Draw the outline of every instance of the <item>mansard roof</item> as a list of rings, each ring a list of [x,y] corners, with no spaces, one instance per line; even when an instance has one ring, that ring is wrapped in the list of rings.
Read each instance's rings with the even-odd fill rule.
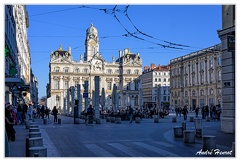
[[[60,47],[55,51],[52,53],[56,56],[70,56],[71,54],[69,52],[62,49],[62,45],[60,45]]]

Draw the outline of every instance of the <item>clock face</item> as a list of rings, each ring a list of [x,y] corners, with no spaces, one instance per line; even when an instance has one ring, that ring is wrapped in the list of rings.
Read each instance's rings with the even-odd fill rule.
[[[92,46],[95,46],[96,44],[97,43],[93,40],[92,40],[88,43]]]

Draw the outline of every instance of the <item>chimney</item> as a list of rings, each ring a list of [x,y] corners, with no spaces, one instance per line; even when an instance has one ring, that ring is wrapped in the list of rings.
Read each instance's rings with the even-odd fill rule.
[[[150,68],[148,66],[144,66],[144,71],[146,71]]]
[[[152,71],[155,67],[155,64],[152,63],[151,65],[151,69]]]

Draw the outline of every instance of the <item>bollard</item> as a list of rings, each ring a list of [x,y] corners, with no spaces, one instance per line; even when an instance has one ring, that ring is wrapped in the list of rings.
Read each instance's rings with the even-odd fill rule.
[[[140,123],[140,117],[135,117],[135,123]]]
[[[159,123],[159,119],[158,115],[154,115],[153,117],[154,119],[154,123]]]
[[[58,118],[58,124],[61,124],[61,118]]]
[[[202,119],[195,118],[197,119],[194,120],[194,124],[196,132],[196,137],[197,137],[201,138],[202,136]]]
[[[25,128],[28,129],[30,128],[30,122],[29,121],[25,121]]]
[[[31,122],[28,124],[33,125],[37,125],[37,122]]]
[[[41,137],[41,132],[29,132],[29,138],[40,137]]]
[[[118,117],[116,119],[116,124],[121,124],[121,119],[122,118]]]
[[[115,123],[115,117],[111,117],[111,119],[110,117],[111,123]]]
[[[48,124],[47,119],[43,119],[43,124]]]
[[[30,125],[29,128],[38,128],[38,125]]]
[[[210,117],[208,115],[206,118],[207,123],[208,122],[210,122]]]
[[[206,135],[202,137],[202,150],[204,151],[208,151],[206,150],[211,151],[213,148],[213,151],[216,147],[216,136]]]
[[[110,122],[110,117],[106,117],[106,122]]]
[[[29,132],[40,132],[39,128],[29,128]]]
[[[32,147],[43,146],[43,141],[42,137],[35,137],[33,138],[29,138],[29,148]]]
[[[95,118],[96,124],[101,124],[101,119],[100,118],[96,118],[96,120]]]
[[[186,130],[186,121],[183,121],[182,124],[182,129],[183,131]]]
[[[174,129],[174,137],[178,138],[182,138],[183,137],[183,133],[182,128],[181,126],[176,126],[172,129]]]
[[[194,117],[192,115],[191,117],[190,115],[189,122],[193,122],[194,121]]]
[[[186,143],[195,143],[195,130],[184,130],[183,133],[183,142]]]
[[[172,117],[172,122],[177,122],[177,118],[176,117]]]
[[[29,150],[29,157],[47,157],[47,147],[43,146],[39,146],[37,147],[30,147]]]

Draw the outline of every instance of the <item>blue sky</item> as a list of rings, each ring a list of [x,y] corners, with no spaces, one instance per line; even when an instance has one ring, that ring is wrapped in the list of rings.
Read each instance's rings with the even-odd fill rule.
[[[48,82],[49,64],[51,51],[57,50],[61,44],[65,50],[72,47],[72,55],[74,60],[79,60],[85,49],[84,44],[85,42],[86,30],[92,22],[98,30],[100,45],[100,53],[107,62],[111,62],[113,56],[118,59],[118,51],[128,47],[132,53],[139,53],[143,60],[143,66],[149,66],[152,62],[156,65],[168,65],[171,59],[220,43],[217,32],[221,27],[222,20],[221,15],[221,5],[166,5],[160,4],[156,5],[146,4],[131,4],[130,6],[121,4],[116,6],[114,11],[115,5],[76,5],[78,4],[70,5],[53,5],[47,4],[45,5],[27,5],[29,20],[28,36],[31,56],[31,66],[34,74],[37,78],[39,83],[39,98],[46,95],[46,86]],[[182,46],[172,45],[164,49],[162,45],[169,46],[168,42],[179,44]],[[128,33],[135,33],[136,38],[129,35],[125,36]]]

